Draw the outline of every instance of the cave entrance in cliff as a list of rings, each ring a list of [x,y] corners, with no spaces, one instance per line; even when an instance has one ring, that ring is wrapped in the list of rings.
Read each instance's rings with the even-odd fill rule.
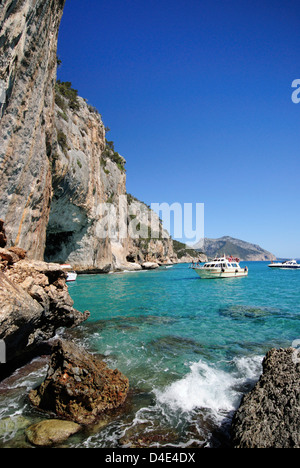
[[[131,263],[135,263],[136,262],[136,258],[135,256],[130,254],[130,256],[129,254],[126,258],[127,262]]]
[[[46,238],[46,246],[44,256],[44,261],[49,262],[64,263],[70,252],[67,252],[71,249],[67,246],[69,246],[72,238],[75,232],[55,232],[47,231]]]

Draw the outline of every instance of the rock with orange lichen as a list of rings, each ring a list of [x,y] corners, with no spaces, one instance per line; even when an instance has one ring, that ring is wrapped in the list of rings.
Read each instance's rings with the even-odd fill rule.
[[[45,381],[36,389],[29,392],[29,399],[34,406],[44,411],[56,414],[60,418],[70,420],[80,424],[87,425],[93,423],[107,411],[117,408],[125,402],[129,388],[129,380],[118,370],[110,370],[106,364],[75,344],[64,340],[59,340],[54,344],[49,369]]]

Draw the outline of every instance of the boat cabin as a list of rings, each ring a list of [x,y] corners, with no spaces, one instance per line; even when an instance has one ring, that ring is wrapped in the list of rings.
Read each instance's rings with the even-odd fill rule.
[[[223,256],[225,257],[216,258],[212,261],[205,264],[203,268],[239,268],[239,258],[227,257]]]

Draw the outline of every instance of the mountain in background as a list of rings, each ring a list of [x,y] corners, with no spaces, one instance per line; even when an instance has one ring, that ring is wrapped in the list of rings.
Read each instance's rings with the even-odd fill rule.
[[[204,243],[204,249],[200,249],[210,258],[218,256],[226,255],[230,255],[234,257],[238,257],[242,261],[267,261],[276,260],[275,255],[265,250],[258,245],[254,244],[227,236],[225,236],[218,239],[211,239],[205,238]],[[193,245],[194,249],[198,249],[197,245]]]

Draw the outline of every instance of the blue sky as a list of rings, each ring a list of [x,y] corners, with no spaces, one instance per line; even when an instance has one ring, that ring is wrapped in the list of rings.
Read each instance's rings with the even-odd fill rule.
[[[300,257],[299,179],[300,165],[300,105],[292,102],[292,81],[300,78],[300,50],[299,46],[300,4],[298,0],[197,0],[67,0],[59,36],[58,54],[63,63],[57,74],[59,79],[70,82],[89,103],[97,107],[110,131],[107,138],[114,141],[116,150],[127,160],[127,191],[146,203],[205,203],[205,236],[215,238],[227,235],[258,244],[280,257]]]

